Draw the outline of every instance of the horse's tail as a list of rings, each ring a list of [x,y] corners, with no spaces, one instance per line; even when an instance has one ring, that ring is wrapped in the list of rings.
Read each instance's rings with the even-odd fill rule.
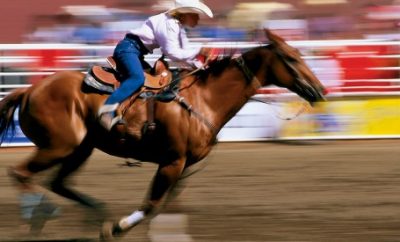
[[[20,104],[24,95],[26,91],[26,88],[21,88],[15,90],[0,101],[0,135],[1,139],[0,140],[0,145],[4,140],[6,136],[11,127],[11,136],[14,136],[15,132],[15,123],[13,117],[15,111]]]

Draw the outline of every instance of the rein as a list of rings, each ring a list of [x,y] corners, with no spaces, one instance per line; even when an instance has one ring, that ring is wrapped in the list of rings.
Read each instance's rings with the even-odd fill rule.
[[[178,92],[194,84],[197,80],[196,78],[192,83],[185,87],[180,89],[175,93],[176,97],[175,100],[184,108],[190,113],[193,114],[207,126],[213,132],[215,137],[218,134],[217,129],[214,124],[204,117],[204,115],[194,109],[192,105],[188,103],[185,99],[178,94]],[[249,83],[254,79],[256,80],[260,87],[261,83],[258,79],[253,73],[247,66],[244,61],[244,60],[241,54],[239,57],[233,59],[239,67],[239,68],[243,73],[245,77],[245,78]],[[199,71],[199,70],[203,70],[205,66],[207,66],[209,58],[209,56],[202,66],[191,72],[182,77],[180,77],[172,81],[170,84],[173,82],[177,82],[182,79],[191,75]]]
[[[192,108],[194,107],[186,101],[183,97],[176,93],[176,97],[175,100],[184,108],[191,114],[195,114],[193,115],[195,116],[204,123],[206,124],[206,125],[214,134],[215,136],[217,133],[217,128],[206,118],[199,112]]]
[[[192,114],[200,120],[212,131],[215,136],[217,135],[217,129],[214,124],[207,119],[203,114],[194,109],[192,105],[185,100],[184,97],[180,96],[179,93],[182,90],[189,87],[195,83],[198,80],[196,79],[187,86],[178,90],[179,91],[174,91],[175,97],[174,101],[176,101],[191,114]],[[245,62],[242,55],[238,57],[233,59],[237,65],[244,75],[246,81],[250,83],[254,80],[261,86],[261,82],[248,67]],[[283,54],[278,51],[272,50],[282,59],[284,63],[288,68],[290,73],[295,76],[296,80],[301,81],[300,75],[296,69],[292,64],[287,61]],[[207,59],[202,66],[192,71],[181,77],[176,78],[167,85],[169,86],[173,86],[181,80],[196,73],[197,72],[204,69],[204,68],[208,63]],[[274,109],[277,114],[277,118],[284,120],[291,120],[296,118],[306,110],[307,110],[307,104],[303,103],[299,110],[291,117],[283,117]],[[262,100],[251,97],[250,100],[252,100],[263,103],[269,105],[273,105],[272,102]]]
[[[187,86],[178,90],[172,92],[176,95],[174,100],[178,102],[181,106],[189,112],[189,114],[193,114],[195,116],[205,124],[213,133],[214,137],[216,137],[218,130],[212,122],[211,122],[199,112],[193,108],[193,106],[186,101],[183,97],[179,95],[179,92],[184,89],[189,87],[194,84],[197,80],[197,77],[194,81]],[[167,88],[171,86],[174,86],[181,80],[192,75],[201,70],[203,70],[208,63],[209,58],[209,56],[205,62],[204,62],[202,66],[192,71],[181,77],[178,77],[171,81],[167,86]]]
[[[292,120],[296,118],[306,111],[308,109],[308,105],[306,102],[302,102],[302,105],[296,113],[290,117],[283,117],[278,111],[273,108],[271,109],[276,113],[276,117],[282,120],[286,120],[287,121]],[[262,100],[252,97],[249,99],[251,100],[263,103],[264,104],[274,106],[273,101],[266,101]]]
[[[200,120],[213,132],[215,137],[218,134],[217,129],[214,124],[210,122],[207,118],[204,117],[204,115],[194,109],[192,105],[188,103],[185,99],[178,94],[178,92],[192,85],[198,80],[196,78],[192,83],[185,87],[180,89],[176,92],[175,93],[176,97],[175,100],[184,108],[191,114],[193,114]],[[261,87],[261,83],[258,79],[253,73],[247,66],[241,54],[239,57],[233,59],[243,73],[247,82],[251,83],[254,79]],[[204,64],[199,68],[189,73],[182,77],[177,78],[170,83],[171,84],[177,82],[182,79],[191,75],[203,69],[208,63],[207,59],[208,60],[209,58],[208,57]]]
[[[201,70],[204,70],[207,65],[208,65],[208,61],[210,60],[210,56],[208,56],[202,65],[203,66],[201,66],[194,70],[181,77],[178,77],[171,81],[166,87],[174,86],[177,83],[181,80],[191,75],[192,75]],[[196,80],[194,82],[187,86],[191,86]],[[180,90],[182,90],[181,88]]]

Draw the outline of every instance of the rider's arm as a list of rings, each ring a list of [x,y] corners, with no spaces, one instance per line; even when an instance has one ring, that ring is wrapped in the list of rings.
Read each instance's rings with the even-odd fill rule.
[[[177,21],[173,19],[169,19],[166,24],[164,24],[163,28],[159,28],[159,33],[158,39],[162,52],[172,60],[177,61],[183,61],[192,64],[196,57],[201,51],[201,46],[196,47],[188,45],[188,41],[187,39],[185,30],[181,27]]]

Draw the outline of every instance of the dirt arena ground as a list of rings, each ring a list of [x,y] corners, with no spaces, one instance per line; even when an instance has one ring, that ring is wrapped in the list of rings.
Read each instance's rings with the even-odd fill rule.
[[[187,180],[187,186],[177,200],[169,205],[162,214],[151,222],[146,222],[133,229],[122,241],[165,242],[225,242],[294,241],[400,241],[400,140],[369,140],[363,141],[258,142],[254,143],[222,143],[217,146],[207,160],[207,167]],[[85,210],[71,202],[49,193],[51,200],[61,206],[62,214],[59,218],[48,222],[41,235],[35,236],[29,234],[29,226],[22,221],[19,216],[17,194],[6,174],[6,167],[20,161],[29,155],[30,148],[7,148],[0,151],[0,241],[95,241],[98,235],[99,227],[86,223],[87,214]],[[106,203],[113,219],[127,215],[139,206],[157,166],[144,162],[141,167],[120,167],[124,159],[109,156],[96,150],[85,166],[70,180],[77,190],[90,194]],[[55,171],[49,171],[38,176],[35,181],[42,183]]]

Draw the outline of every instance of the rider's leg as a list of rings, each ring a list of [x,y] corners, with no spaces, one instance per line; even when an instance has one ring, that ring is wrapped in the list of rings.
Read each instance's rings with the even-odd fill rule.
[[[121,120],[121,117],[116,115],[116,110],[119,104],[126,99],[133,93],[137,91],[144,83],[145,78],[142,67],[140,58],[142,54],[140,48],[138,44],[131,40],[123,39],[117,46],[114,52],[114,58],[116,61],[118,70],[122,75],[122,81],[120,87],[109,96],[102,107],[100,107],[98,114],[100,118],[100,122],[105,128],[109,130],[117,123]]]

